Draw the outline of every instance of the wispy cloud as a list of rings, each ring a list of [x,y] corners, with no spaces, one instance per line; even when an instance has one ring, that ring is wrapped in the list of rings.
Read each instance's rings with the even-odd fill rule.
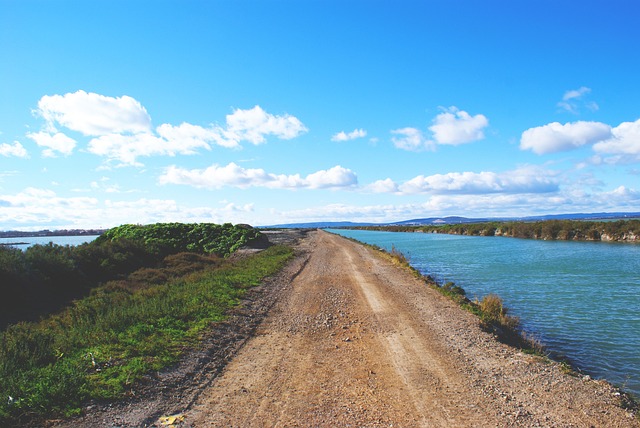
[[[332,136],[331,141],[342,142],[356,139],[366,137],[368,131],[361,129],[354,129],[352,132],[346,133],[343,130],[337,133]]]
[[[223,166],[213,165],[205,169],[196,169],[190,170],[173,166],[167,168],[159,179],[159,184],[176,184],[187,185],[199,188],[217,189],[225,187],[235,187],[239,188],[260,187],[275,189],[324,189],[349,188],[357,185],[357,177],[354,172],[338,165],[326,170],[321,170],[303,177],[299,174],[290,175],[269,173],[262,169],[249,169],[241,167],[234,163]]]
[[[557,173],[537,167],[527,166],[513,170],[500,173],[492,172],[455,172],[444,174],[436,174],[428,176],[420,175],[396,186],[399,194],[469,194],[473,195],[502,193],[507,194],[547,193],[557,191],[559,187]],[[391,184],[387,183],[388,188],[392,189]]]
[[[413,151],[433,150],[439,145],[459,145],[481,140],[485,138],[484,131],[489,124],[488,119],[483,114],[472,115],[454,106],[447,108],[442,108],[443,112],[437,115],[432,121],[432,125],[427,128],[432,136],[426,136],[421,130],[411,127],[402,128],[391,131],[395,135],[391,140],[397,148]]]
[[[598,104],[592,101],[586,99],[587,95],[591,92],[591,88],[585,87],[583,86],[578,89],[566,91],[561,101],[556,104],[562,111],[566,111],[577,115],[580,111],[581,107],[584,107],[592,111],[597,111],[599,108]]]

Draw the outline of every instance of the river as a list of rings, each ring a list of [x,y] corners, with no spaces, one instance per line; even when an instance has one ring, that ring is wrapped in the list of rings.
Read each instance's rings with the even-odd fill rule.
[[[546,241],[498,237],[482,237],[421,233],[385,232],[335,229],[330,231],[390,250],[393,246],[407,256],[411,264],[422,273],[431,275],[439,282],[452,281],[465,289],[470,300],[491,293],[499,294],[512,314],[520,317],[522,328],[536,337],[553,352],[567,357],[574,366],[595,378],[603,378],[640,398],[640,245],[625,243]]]

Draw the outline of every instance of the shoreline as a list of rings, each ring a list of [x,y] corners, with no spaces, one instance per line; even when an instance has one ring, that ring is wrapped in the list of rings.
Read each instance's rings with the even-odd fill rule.
[[[621,243],[640,243],[640,218],[613,222],[554,220],[531,222],[494,222],[460,223],[436,225],[405,225],[344,227],[344,229],[418,233],[430,233],[469,236],[491,236],[540,240],[590,242]]]
[[[593,378],[588,370],[576,364],[571,357],[556,350],[536,338],[535,331],[531,337],[519,326],[513,327],[496,322],[492,325],[485,325],[486,331],[491,332],[500,342],[525,352],[545,358],[562,365],[564,370],[572,376],[581,377],[586,379],[605,382],[620,392],[621,398],[636,412],[640,412],[640,394],[624,390],[624,386],[616,385],[604,377]],[[469,300],[466,296],[466,290],[452,282],[440,282],[432,276],[421,272],[411,264],[404,254],[394,249],[390,251],[376,245],[367,243],[351,237],[347,237],[327,230],[327,232],[380,252],[391,258],[396,260],[397,264],[408,270],[415,276],[424,281],[426,286],[437,291],[442,295],[456,304],[463,310],[472,314],[478,318],[481,323],[483,322],[483,315],[478,307],[480,302]],[[504,306],[504,313],[508,313],[508,307]],[[499,300],[502,307],[502,299],[498,296]]]

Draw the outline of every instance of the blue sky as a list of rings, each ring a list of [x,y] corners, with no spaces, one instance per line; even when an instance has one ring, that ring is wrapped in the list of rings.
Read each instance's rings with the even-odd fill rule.
[[[579,212],[640,211],[640,25],[640,5],[635,1],[331,1],[112,1],[0,0],[0,229],[99,227],[165,221],[270,224],[311,221],[392,221],[435,216],[514,216]]]

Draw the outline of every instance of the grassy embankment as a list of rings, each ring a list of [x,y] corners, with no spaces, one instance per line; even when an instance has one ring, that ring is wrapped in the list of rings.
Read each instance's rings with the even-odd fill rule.
[[[214,323],[223,319],[230,308],[236,306],[249,288],[259,284],[262,279],[278,271],[292,255],[290,247],[272,246],[264,251],[238,260],[230,260],[211,254],[180,253],[167,255],[160,264],[140,269],[93,289],[89,297],[77,301],[59,313],[35,323],[22,322],[8,327],[0,336],[0,425],[6,426],[25,418],[67,416],[80,413],[82,403],[89,399],[116,399],[127,394],[142,375],[174,363],[186,349],[197,346],[199,336]]]

